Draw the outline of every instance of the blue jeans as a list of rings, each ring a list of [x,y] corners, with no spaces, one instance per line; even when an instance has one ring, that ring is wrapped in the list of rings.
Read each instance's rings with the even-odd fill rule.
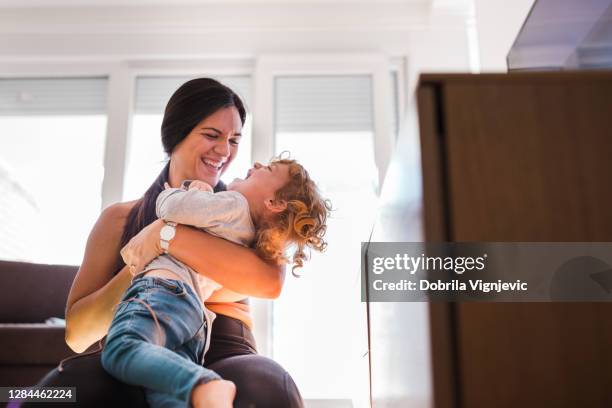
[[[163,407],[190,406],[191,393],[195,385],[221,378],[213,371],[201,366],[207,331],[206,323],[200,302],[191,287],[182,281],[144,276],[134,280],[119,305],[108,334],[102,355],[102,364],[105,370],[116,378],[125,383],[144,387],[147,401],[151,407]]]

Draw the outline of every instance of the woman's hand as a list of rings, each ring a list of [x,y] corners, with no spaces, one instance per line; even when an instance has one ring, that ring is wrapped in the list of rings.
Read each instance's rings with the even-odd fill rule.
[[[144,269],[144,267],[163,252],[160,246],[160,231],[164,224],[163,219],[158,219],[147,226],[131,239],[120,251],[122,257],[124,261],[130,268],[130,272],[134,274]]]

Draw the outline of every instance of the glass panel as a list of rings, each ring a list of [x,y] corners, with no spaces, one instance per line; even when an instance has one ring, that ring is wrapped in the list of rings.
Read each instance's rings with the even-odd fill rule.
[[[327,240],[329,245],[325,254],[314,253],[311,259],[300,272],[301,278],[294,278],[288,273],[282,295],[273,303],[273,357],[291,373],[304,397],[310,399],[346,399],[363,401],[368,389],[367,345],[366,305],[360,302],[360,246],[362,241],[367,241],[373,224],[377,200],[376,192],[377,170],[374,161],[373,130],[356,131],[276,131],[276,153],[287,150],[305,166],[326,197],[331,200],[334,210],[328,222]],[[310,82],[305,88],[318,86],[317,77],[303,78]],[[278,98],[276,104],[291,103],[295,98]],[[282,87],[284,78],[277,78],[276,87]],[[356,107],[364,101],[355,101]],[[372,103],[369,95],[367,103]]]
[[[88,234],[99,214],[101,206],[101,189],[103,177],[103,162],[106,128],[106,116],[101,114],[75,115],[62,114],[55,116],[0,116],[0,212],[3,220],[0,232],[0,258],[43,263],[80,264]]]

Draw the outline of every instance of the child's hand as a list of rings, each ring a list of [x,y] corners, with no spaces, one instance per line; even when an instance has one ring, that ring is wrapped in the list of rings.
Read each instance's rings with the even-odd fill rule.
[[[133,257],[129,248],[128,249],[129,244],[125,246],[119,251],[124,262],[128,267],[130,272],[132,276],[135,276],[142,268],[138,265],[132,262],[137,262],[131,259],[133,258]]]
[[[163,251],[160,246],[160,230],[165,224],[163,220],[159,219],[147,226],[132,238],[120,251],[121,256],[125,263],[129,268],[132,275],[142,271],[147,264],[151,262],[154,258],[163,253]]]
[[[202,191],[213,192],[213,188],[207,183],[203,181],[199,180],[194,180],[190,183],[188,191],[194,190],[198,190]]]

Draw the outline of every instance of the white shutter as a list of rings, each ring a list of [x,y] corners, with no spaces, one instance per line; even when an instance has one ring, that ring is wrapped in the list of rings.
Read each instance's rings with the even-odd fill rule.
[[[277,132],[345,131],[373,131],[372,79],[370,75],[331,75],[329,76],[280,76],[275,79],[275,120]]]
[[[169,77],[138,77],[136,81],[135,113],[140,114],[163,114],[165,108],[168,101],[174,92],[183,84],[194,77],[184,76],[173,76]],[[248,76],[210,76],[227,86],[240,96],[243,101],[247,106],[247,111],[250,97],[251,78]]]
[[[68,115],[91,114],[106,114],[108,78],[12,78],[10,79],[0,79],[0,116],[29,115]]]

